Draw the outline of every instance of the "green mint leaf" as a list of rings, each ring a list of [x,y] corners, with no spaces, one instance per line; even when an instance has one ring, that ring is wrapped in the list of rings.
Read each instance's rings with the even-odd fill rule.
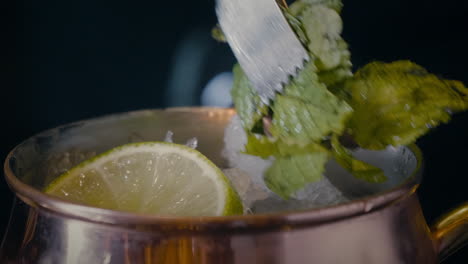
[[[319,71],[326,70],[330,70],[342,66],[350,68],[351,64],[350,59],[350,54],[346,42],[341,38],[342,26],[342,21],[338,12],[324,5],[315,5],[303,2],[297,2],[290,7],[289,12],[301,22],[301,30],[307,36],[307,41],[305,45],[309,52],[312,58],[316,58],[315,62]],[[294,29],[299,26],[293,26]]]
[[[262,118],[267,112],[268,108],[261,100],[256,91],[253,87],[241,68],[237,63],[233,69],[234,80],[233,87],[231,93],[234,105],[245,129],[251,131],[254,127]]]
[[[307,184],[321,179],[325,164],[328,159],[328,154],[323,152],[317,152],[300,155],[297,155],[277,158],[266,172],[264,180],[268,188],[283,198],[288,199],[293,193],[302,188]]]
[[[211,34],[214,39],[220,42],[227,42],[226,38],[219,24],[218,24],[213,28],[212,29]]]
[[[315,72],[315,65],[309,62],[296,78],[292,80],[284,89],[284,95],[277,95],[272,109],[273,115],[272,124],[270,128],[270,132],[272,136],[290,144],[295,143],[300,145],[304,145],[321,140],[333,133],[341,134],[345,127],[346,121],[352,112],[352,110],[348,104],[331,93],[323,83],[319,82],[317,74]]]
[[[355,159],[352,155],[339,141],[338,136],[334,135],[331,140],[332,150],[332,154],[336,161],[345,169],[349,172],[355,177],[369,182],[376,183],[380,183],[388,180],[384,173],[381,169],[369,164],[359,160]]]
[[[283,12],[284,15],[288,22],[288,23],[296,34],[296,35],[300,41],[304,46],[306,46],[309,40],[308,39],[304,29],[303,29],[301,21],[297,19],[294,15],[293,16],[289,10],[290,9],[284,9]]]
[[[353,74],[351,70],[351,66],[340,66],[338,67],[330,70],[324,71],[319,72],[318,75],[320,82],[321,82],[327,86],[328,90],[333,93],[335,94],[335,91],[339,92],[342,88],[342,86],[345,81],[353,76]]]
[[[276,157],[284,157],[294,155],[298,155],[305,154],[313,152],[322,152],[327,153],[328,151],[326,148],[316,143],[311,143],[303,146],[295,144],[290,144],[280,140],[277,140],[264,136],[249,134],[247,143],[245,146],[245,154],[253,155],[261,157],[265,159],[273,156]]]
[[[371,149],[383,149],[389,145],[399,146],[411,144],[419,137],[423,135],[431,128],[441,123],[447,123],[450,119],[450,112],[456,112],[468,109],[468,90],[461,82],[441,79],[430,73],[420,66],[408,61],[397,61],[390,63],[374,62],[367,65],[357,71],[353,78],[346,81],[344,89],[348,102],[353,108],[355,112],[350,119],[348,125],[351,133],[355,140],[361,147]]]
[[[295,11],[296,15],[298,10],[299,11],[303,9],[305,5],[322,5],[332,9],[339,13],[340,13],[343,7],[342,0],[296,0],[290,7]]]

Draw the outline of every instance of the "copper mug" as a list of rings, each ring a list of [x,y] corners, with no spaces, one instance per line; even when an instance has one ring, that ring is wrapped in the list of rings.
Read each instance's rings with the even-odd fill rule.
[[[65,170],[92,155],[131,141],[161,140],[167,130],[173,130],[176,141],[182,142],[194,136],[199,139],[199,150],[221,167],[226,167],[226,162],[222,157],[224,128],[235,113],[232,109],[198,108],[175,108],[166,110],[148,110],[119,114],[73,123],[41,133],[23,142],[10,153],[5,163],[5,174],[7,182],[16,195],[7,232],[1,245],[0,263],[78,264],[141,263],[232,264],[265,263],[341,263],[352,264],[375,263],[383,264],[408,263],[437,263],[462,246],[468,239],[468,203],[451,211],[430,228],[424,219],[416,192],[421,176],[422,160],[416,147],[389,148],[379,152],[362,151],[360,159],[372,159],[384,169],[398,169],[399,173],[383,185],[358,184],[359,188],[346,189],[355,179],[338,169],[329,176],[331,180],[349,194],[360,198],[348,203],[312,210],[279,213],[217,217],[180,218],[128,213],[95,208],[58,199],[40,192],[44,187]]]

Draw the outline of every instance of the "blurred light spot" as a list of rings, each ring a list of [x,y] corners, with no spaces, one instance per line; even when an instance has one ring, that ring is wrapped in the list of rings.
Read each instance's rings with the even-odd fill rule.
[[[233,81],[233,76],[231,72],[224,72],[217,75],[210,80],[204,88],[201,97],[201,101],[202,105],[207,106],[226,107],[230,107],[232,104],[232,100],[230,92],[232,87]]]

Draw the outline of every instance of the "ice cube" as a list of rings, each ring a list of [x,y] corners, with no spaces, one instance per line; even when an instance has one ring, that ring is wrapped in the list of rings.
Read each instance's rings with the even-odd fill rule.
[[[227,169],[223,170],[223,172],[227,177],[230,181],[237,192],[241,197],[245,195],[246,194],[248,189],[251,184],[251,179],[249,175],[248,175],[240,169],[236,168],[229,168],[231,169]]]
[[[191,148],[196,149],[198,145],[198,139],[195,137],[188,139],[185,144],[187,146]],[[174,134],[171,130],[168,130],[166,133],[165,138],[164,136],[164,141],[170,143],[174,143],[174,142],[173,138]]]
[[[224,148],[222,152],[223,157],[227,160],[230,168],[240,168],[251,177],[252,182],[260,186],[265,186],[263,179],[263,175],[266,169],[272,165],[272,159],[268,160],[255,156],[244,154],[242,152],[247,141],[247,136],[242,126],[240,119],[236,114],[225,129],[224,143]]]
[[[268,198],[270,192],[266,187],[252,182],[251,176],[246,173],[242,170],[238,168],[223,169],[223,173],[228,177],[237,193],[238,193],[241,199],[246,213],[249,212],[252,205],[254,201],[262,200]]]
[[[267,213],[287,211],[294,211],[312,209],[335,205],[341,203],[349,201],[325,176],[322,180],[315,182],[309,184],[304,188],[295,193],[289,200],[285,200],[273,193],[266,199],[254,202],[251,209],[255,213]]]
[[[317,207],[337,204],[348,201],[348,200],[339,189],[338,189],[331,183],[327,177],[323,177],[320,181],[314,182],[309,184],[304,188],[296,192],[293,196],[294,199],[299,200],[305,202],[309,204],[313,207]]]
[[[198,145],[198,140],[195,136],[194,138],[190,138],[186,143],[185,145],[191,148],[196,149]]]
[[[389,145],[385,150],[368,150],[359,148],[352,151],[353,156],[357,159],[370,164],[383,170],[385,176],[389,179],[380,183],[373,183],[357,178],[347,171],[334,160],[330,160],[326,168],[326,173],[333,184],[344,193],[345,196],[351,199],[358,199],[377,194],[395,187],[403,183],[416,168],[417,164],[416,158],[412,152],[405,148],[397,148]]]
[[[270,167],[274,159],[263,159],[259,157],[240,153],[244,150],[244,146],[247,142],[247,136],[242,126],[240,119],[236,114],[226,128],[224,140],[225,144],[222,154],[224,158],[228,161],[229,167],[234,169],[225,170],[227,175],[240,195],[245,205],[255,213],[266,213],[284,211],[293,211],[316,208],[333,205],[348,201],[348,200],[325,176],[322,180],[308,184],[307,186],[295,193],[291,199],[285,200],[274,193],[267,188],[264,181],[263,176],[266,169]]]
[[[173,143],[173,135],[174,133],[170,130],[169,129],[166,133],[164,140],[164,141],[169,143]]]

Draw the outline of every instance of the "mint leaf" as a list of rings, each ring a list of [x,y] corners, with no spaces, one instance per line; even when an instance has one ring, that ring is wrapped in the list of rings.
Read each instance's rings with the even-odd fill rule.
[[[335,90],[341,90],[342,86],[342,85],[347,79],[352,77],[353,75],[350,66],[340,66],[338,67],[330,70],[324,71],[319,72],[318,75],[320,82],[327,86],[328,90],[333,93],[335,94]]]
[[[220,42],[227,42],[226,38],[219,24],[216,25],[216,26],[212,28],[211,34],[214,39]]]
[[[237,63],[233,69],[234,80],[233,87],[231,93],[234,105],[241,120],[244,128],[249,131],[254,127],[256,123],[260,121],[263,116],[268,112],[268,108],[261,100],[256,91],[253,87],[241,68]]]
[[[302,26],[302,24],[300,20],[299,20],[292,14],[291,13],[289,9],[284,9],[283,12],[284,15],[288,22],[288,23],[296,34],[296,35],[300,41],[305,47],[309,41],[305,32]]]
[[[310,59],[303,69],[268,106],[263,103],[238,65],[234,67],[234,86],[232,93],[235,106],[248,135],[248,142],[245,147],[245,153],[265,158],[275,157],[274,164],[266,171],[265,180],[271,190],[286,198],[310,182],[320,179],[330,153],[339,164],[358,178],[371,182],[384,182],[386,178],[380,169],[357,159],[337,140],[345,134],[353,137],[353,142],[366,149],[383,149],[389,145],[408,145],[424,134],[432,127],[450,120],[450,113],[468,109],[468,89],[460,82],[442,79],[427,72],[424,68],[408,61],[399,61],[392,63],[373,62],[362,68],[353,76],[350,55],[347,44],[341,37],[342,21],[339,15],[342,7],[342,0],[297,0],[287,9],[283,10],[284,15],[309,54]],[[219,34],[222,41],[222,32],[215,32]]]
[[[324,139],[332,133],[340,133],[344,130],[344,126],[347,115],[351,110],[347,105],[341,104],[336,100],[328,103],[325,101],[321,104],[309,103],[297,98],[278,95],[273,108],[274,117],[270,131],[272,135],[286,142],[301,144],[306,144],[309,142],[319,141]]]
[[[300,5],[322,5],[332,9],[339,13],[340,13],[343,7],[342,0],[297,0],[289,7],[296,10],[300,10],[304,7]]]
[[[277,158],[272,165],[266,172],[265,177],[265,182],[268,188],[283,198],[288,199],[293,193],[302,188],[307,184],[321,179],[325,164],[328,159],[327,153],[321,152],[316,152],[300,155],[296,155],[285,157]]]
[[[285,15],[294,31],[301,41],[309,50],[309,55],[318,68],[316,69],[320,82],[324,83],[331,92],[339,92],[343,82],[352,76],[350,54],[347,44],[340,36],[342,29],[342,21],[338,14],[342,6],[341,0],[305,0],[294,2],[285,13]],[[334,14],[327,19],[322,14]],[[314,21],[311,25],[309,21]]]
[[[384,173],[381,169],[369,164],[359,160],[355,159],[352,155],[339,141],[337,136],[333,136],[331,141],[332,149],[332,154],[335,159],[338,163],[355,177],[369,182],[376,183],[380,183],[388,180]]]
[[[346,42],[341,38],[342,28],[342,21],[338,12],[324,5],[313,5],[303,2],[297,2],[291,6],[289,12],[299,20],[302,26],[300,27],[307,37],[306,47],[311,54],[311,56],[316,58],[315,62],[319,70],[330,70],[342,66],[350,68],[351,64],[350,59],[350,54]],[[293,29],[298,28],[295,25]]]
[[[275,140],[264,136],[249,134],[247,144],[245,145],[245,149],[244,153],[246,154],[258,156],[264,158],[273,157],[284,157],[294,155],[298,155],[305,154],[313,152],[322,152],[327,153],[328,151],[326,148],[316,143],[312,143],[303,146],[295,144],[289,144],[283,141],[279,140]]]
[[[272,124],[270,131],[274,137],[290,144],[295,143],[301,145],[306,145],[312,142],[319,141],[333,133],[341,134],[345,127],[346,120],[353,111],[346,102],[338,98],[328,91],[325,85],[319,82],[317,74],[315,72],[315,65],[309,62],[296,78],[289,83],[284,89],[284,95],[277,95],[273,107],[272,105],[273,117]]]
[[[468,109],[468,90],[461,82],[441,79],[430,73],[420,66],[408,61],[397,61],[392,63],[372,62],[356,72],[353,78],[346,81],[344,89],[348,102],[355,111],[348,124],[351,134],[361,147],[371,149],[383,149],[389,145],[408,145],[424,134],[431,128],[441,123],[447,123],[450,119],[450,112],[456,112]]]

